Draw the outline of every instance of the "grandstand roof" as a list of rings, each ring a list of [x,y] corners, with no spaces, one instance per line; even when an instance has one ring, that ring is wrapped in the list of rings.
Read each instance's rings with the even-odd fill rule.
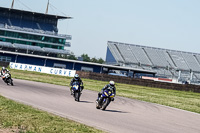
[[[26,11],[24,10],[14,9],[2,7],[0,7],[0,12],[8,12],[18,14],[28,15],[32,15],[33,16],[34,14],[34,17],[43,17],[51,19],[58,19],[56,20],[61,19],[70,19],[73,17],[61,16],[48,14],[36,12]]]

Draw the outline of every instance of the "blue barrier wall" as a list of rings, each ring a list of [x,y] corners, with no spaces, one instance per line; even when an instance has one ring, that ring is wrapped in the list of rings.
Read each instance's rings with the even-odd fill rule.
[[[80,71],[82,67],[88,67],[93,69],[93,72],[100,73],[102,69],[102,67],[97,65],[88,64],[76,62],[72,61],[74,60],[68,61],[70,60],[64,61],[53,59],[48,59],[37,57],[32,57],[21,55],[8,54],[4,53],[0,53],[0,56],[4,56],[11,57],[11,61],[14,62],[19,63],[28,64],[42,66],[46,65],[46,67],[54,67],[54,63],[62,64],[66,65],[66,69],[75,70]]]
[[[40,58],[30,57],[18,55],[17,58],[17,62],[16,63],[30,64],[34,65],[43,66],[44,66],[44,63],[45,59]]]

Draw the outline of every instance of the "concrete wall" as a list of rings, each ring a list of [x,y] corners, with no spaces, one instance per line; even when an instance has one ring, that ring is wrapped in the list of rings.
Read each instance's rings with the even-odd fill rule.
[[[113,80],[114,81],[117,83],[122,83],[126,84],[139,85],[149,87],[161,88],[168,89],[184,91],[190,91],[200,93],[200,86],[196,85],[192,85],[188,84],[189,85],[181,84],[169,83],[165,82],[161,82],[145,79],[138,79],[125,77],[115,76],[111,75],[103,74],[88,72],[77,71],[77,74],[79,74],[81,78],[94,79],[94,80],[107,81]]]

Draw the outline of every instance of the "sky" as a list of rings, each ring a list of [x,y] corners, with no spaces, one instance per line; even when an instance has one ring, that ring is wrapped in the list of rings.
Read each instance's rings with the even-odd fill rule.
[[[106,59],[107,41],[112,41],[154,47],[176,50],[189,52],[200,53],[200,0],[50,0],[49,14],[69,16],[74,18],[73,19],[67,20],[60,20],[58,25],[59,33],[64,34],[72,35],[71,45],[70,49],[77,57],[83,54],[87,54],[91,57]],[[29,11],[45,13],[48,0],[15,0],[14,8],[18,9],[29,10]],[[0,6],[5,7],[11,7],[12,0],[0,0]]]

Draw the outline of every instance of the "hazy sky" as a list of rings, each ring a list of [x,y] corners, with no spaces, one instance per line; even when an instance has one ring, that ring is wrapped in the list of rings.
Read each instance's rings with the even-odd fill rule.
[[[74,19],[59,21],[59,33],[72,35],[71,46],[69,49],[75,53],[75,55],[87,54],[91,57],[101,58],[106,59],[107,41],[113,41],[155,47],[177,50],[200,53],[200,0],[50,0],[50,4],[49,13],[53,14],[70,16]],[[31,10],[35,12],[40,12],[44,13],[46,9],[47,0],[15,0],[15,4],[14,8],[27,10]],[[6,7],[10,7],[12,0],[0,0],[0,6]]]

